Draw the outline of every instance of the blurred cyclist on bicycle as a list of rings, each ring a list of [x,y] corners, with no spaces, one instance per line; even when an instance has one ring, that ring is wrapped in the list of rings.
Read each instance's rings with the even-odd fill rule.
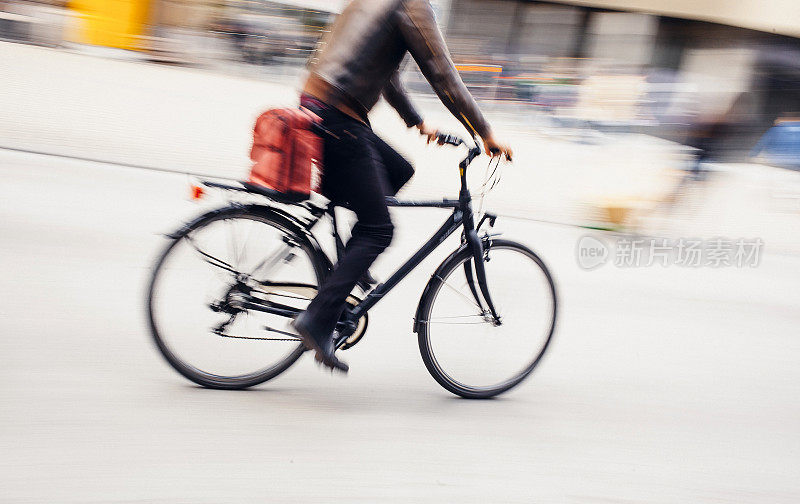
[[[309,64],[310,73],[302,91],[301,104],[321,117],[325,130],[322,193],[336,204],[344,205],[354,211],[358,219],[344,252],[331,275],[324,280],[317,295],[293,323],[308,348],[315,350],[317,359],[327,366],[347,372],[348,366],[334,355],[333,331],[345,307],[346,298],[374,261],[390,244],[393,234],[393,226],[384,197],[396,194],[415,172],[410,164],[372,131],[367,115],[381,95],[395,108],[408,127],[416,127],[429,143],[436,140],[437,131],[426,123],[411,103],[401,83],[398,69],[406,53],[410,53],[442,102],[473,136],[481,136],[487,154],[511,156],[511,148],[494,138],[490,127],[458,74],[436,22],[429,0],[352,0],[335,21],[329,33],[324,37]]]

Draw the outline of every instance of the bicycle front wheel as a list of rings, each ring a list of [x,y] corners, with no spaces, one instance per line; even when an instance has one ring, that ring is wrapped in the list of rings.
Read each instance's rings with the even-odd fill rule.
[[[502,321],[498,326],[476,298],[477,282],[473,282],[476,292],[469,287],[474,265],[470,250],[464,250],[442,265],[431,281],[421,302],[418,324],[418,342],[423,361],[434,379],[448,391],[466,398],[488,398],[504,392],[517,385],[529,375],[540,361],[550,343],[555,327],[557,304],[555,287],[551,276],[541,259],[527,247],[508,240],[494,240],[486,246],[484,258],[490,294]]]

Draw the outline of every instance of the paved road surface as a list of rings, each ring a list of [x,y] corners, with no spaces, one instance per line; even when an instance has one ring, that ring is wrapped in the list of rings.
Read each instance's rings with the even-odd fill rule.
[[[766,254],[760,267],[751,269],[603,268],[590,272],[579,270],[573,255],[582,230],[506,219],[499,226],[539,250],[557,277],[563,307],[554,346],[534,375],[520,387],[495,401],[463,401],[442,390],[426,373],[409,326],[418,295],[441,254],[429,260],[374,310],[372,332],[346,355],[353,371],[345,379],[320,372],[307,356],[277,380],[246,392],[224,392],[198,389],[167,367],[150,343],[143,312],[143,292],[150,265],[164,239],[157,235],[201,209],[187,199],[186,176],[6,152],[0,154],[0,267],[3,333],[0,343],[0,502],[82,503],[351,502],[736,503],[794,503],[800,500],[799,300],[800,262],[796,257]],[[436,227],[439,213],[406,209],[395,214],[400,231],[394,247],[377,268],[379,277]]]

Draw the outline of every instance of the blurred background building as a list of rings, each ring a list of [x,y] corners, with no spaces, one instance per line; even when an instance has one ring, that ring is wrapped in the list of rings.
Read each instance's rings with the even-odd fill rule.
[[[800,110],[800,39],[800,3],[790,0],[765,3],[758,0],[692,2],[649,0],[571,0],[548,2],[517,0],[437,0],[433,4],[465,82],[481,100],[498,104],[513,103],[518,116],[520,104],[528,108],[527,117],[544,117],[554,125],[587,127],[607,131],[636,131],[710,149],[712,136],[714,152],[725,160],[745,158],[773,123],[790,121]],[[324,28],[345,5],[346,0],[45,0],[0,1],[0,39],[74,48],[102,47],[131,51],[135,56],[165,63],[205,66],[236,64],[265,68],[264,76],[298,75]],[[413,64],[406,65],[408,85],[417,93],[431,92]]]

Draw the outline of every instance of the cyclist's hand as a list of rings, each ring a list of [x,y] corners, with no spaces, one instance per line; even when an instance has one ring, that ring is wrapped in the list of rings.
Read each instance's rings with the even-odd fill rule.
[[[417,127],[420,133],[420,134],[427,137],[427,142],[429,145],[432,141],[436,141],[437,139],[438,130],[430,126],[423,121],[415,127]]]
[[[495,139],[493,135],[483,139],[485,153],[493,157],[500,155],[505,155],[506,160],[511,161],[513,156],[513,152],[510,146],[496,139]]]

